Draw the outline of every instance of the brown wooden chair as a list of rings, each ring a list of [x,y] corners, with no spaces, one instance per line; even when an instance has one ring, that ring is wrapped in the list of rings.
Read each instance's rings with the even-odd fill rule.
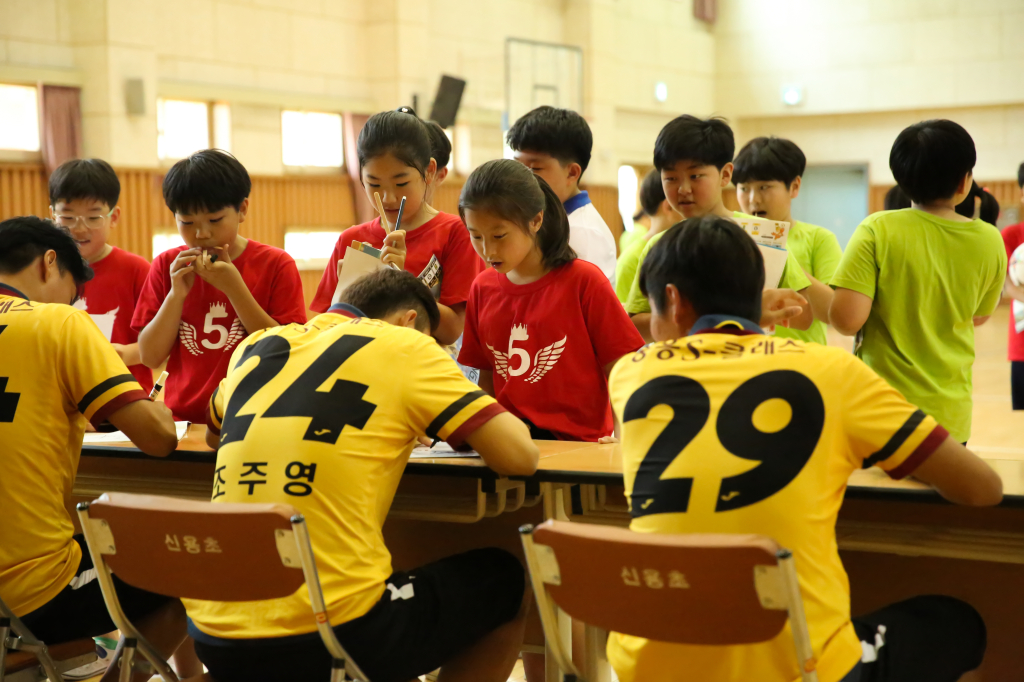
[[[36,638],[4,602],[0,599],[0,682],[33,682],[44,679],[54,682],[63,682],[62,673],[97,660],[95,640],[90,638],[49,646]]]
[[[752,535],[695,534],[679,535],[638,533],[622,528],[552,521],[536,526],[526,525],[520,529],[530,576],[548,646],[566,680],[583,679],[559,630],[556,606],[592,627],[665,642],[704,645],[736,645],[770,641],[790,622],[803,682],[817,682],[817,675],[792,554],[767,537]],[[593,677],[597,653],[588,641],[586,670]]]
[[[332,682],[344,681],[347,673],[369,682],[339,643],[330,625],[305,520],[292,506],[281,504],[218,504],[154,496],[117,493],[107,493],[91,503],[80,503],[77,509],[110,616],[126,638],[120,673],[121,682],[129,682],[137,651],[166,682],[178,682],[167,663],[125,617],[114,590],[111,574],[140,589],[179,598],[219,601],[255,601],[288,597],[306,583],[317,628],[333,661]]]

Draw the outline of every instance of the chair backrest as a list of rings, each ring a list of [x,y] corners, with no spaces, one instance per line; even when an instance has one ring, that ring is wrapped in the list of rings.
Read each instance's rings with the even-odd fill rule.
[[[173,597],[220,601],[254,601],[285,597],[295,593],[305,582],[291,521],[298,513],[292,506],[281,504],[241,504],[201,502],[154,496],[109,492],[87,506],[91,537],[110,569],[122,580],[141,589]]]
[[[569,615],[606,630],[668,642],[709,645],[746,644],[766,641],[778,635],[787,621],[787,602],[776,555],[780,548],[772,539],[754,535],[678,535],[639,533],[616,527],[549,521],[535,528],[532,535],[540,575],[552,600]]]

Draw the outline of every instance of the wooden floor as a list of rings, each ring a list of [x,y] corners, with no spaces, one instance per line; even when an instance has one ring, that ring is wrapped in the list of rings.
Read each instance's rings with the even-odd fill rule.
[[[1015,459],[1024,462],[1024,412],[1014,412],[1011,405],[1009,376],[1010,372],[1007,357],[1007,328],[1010,305],[1001,305],[990,321],[976,330],[976,361],[974,365],[974,402],[972,435],[969,444],[970,449],[982,455],[998,455],[1000,459]],[[834,333],[830,328],[829,344],[849,348],[851,340]],[[516,667],[509,682],[526,682],[520,661]],[[86,682],[98,682],[98,677]]]

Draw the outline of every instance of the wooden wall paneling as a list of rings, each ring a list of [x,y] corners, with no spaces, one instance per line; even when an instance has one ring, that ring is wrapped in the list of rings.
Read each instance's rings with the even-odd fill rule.
[[[450,177],[435,190],[432,206],[437,210],[454,215],[458,215],[458,203],[462,188],[465,182],[465,178],[448,176]]]
[[[36,164],[0,164],[0,220],[23,215],[34,215],[45,218],[49,216],[47,178],[43,166]]]
[[[989,191],[998,201],[1001,209],[1019,206],[1021,205],[1021,191],[1015,180],[982,181],[978,180],[978,184]],[[893,185],[872,185],[869,189],[869,214],[884,210],[884,199],[886,194]]]
[[[611,231],[617,244],[623,229],[623,223],[618,206],[618,188],[614,186],[596,185],[586,185],[582,188],[588,191],[592,203]]]

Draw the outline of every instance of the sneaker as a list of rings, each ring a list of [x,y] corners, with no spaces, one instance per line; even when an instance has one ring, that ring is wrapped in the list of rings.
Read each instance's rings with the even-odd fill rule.
[[[62,675],[64,679],[69,681],[80,680],[85,680],[103,674],[108,668],[118,642],[116,640],[104,637],[95,637],[97,660],[74,669],[63,673]]]

